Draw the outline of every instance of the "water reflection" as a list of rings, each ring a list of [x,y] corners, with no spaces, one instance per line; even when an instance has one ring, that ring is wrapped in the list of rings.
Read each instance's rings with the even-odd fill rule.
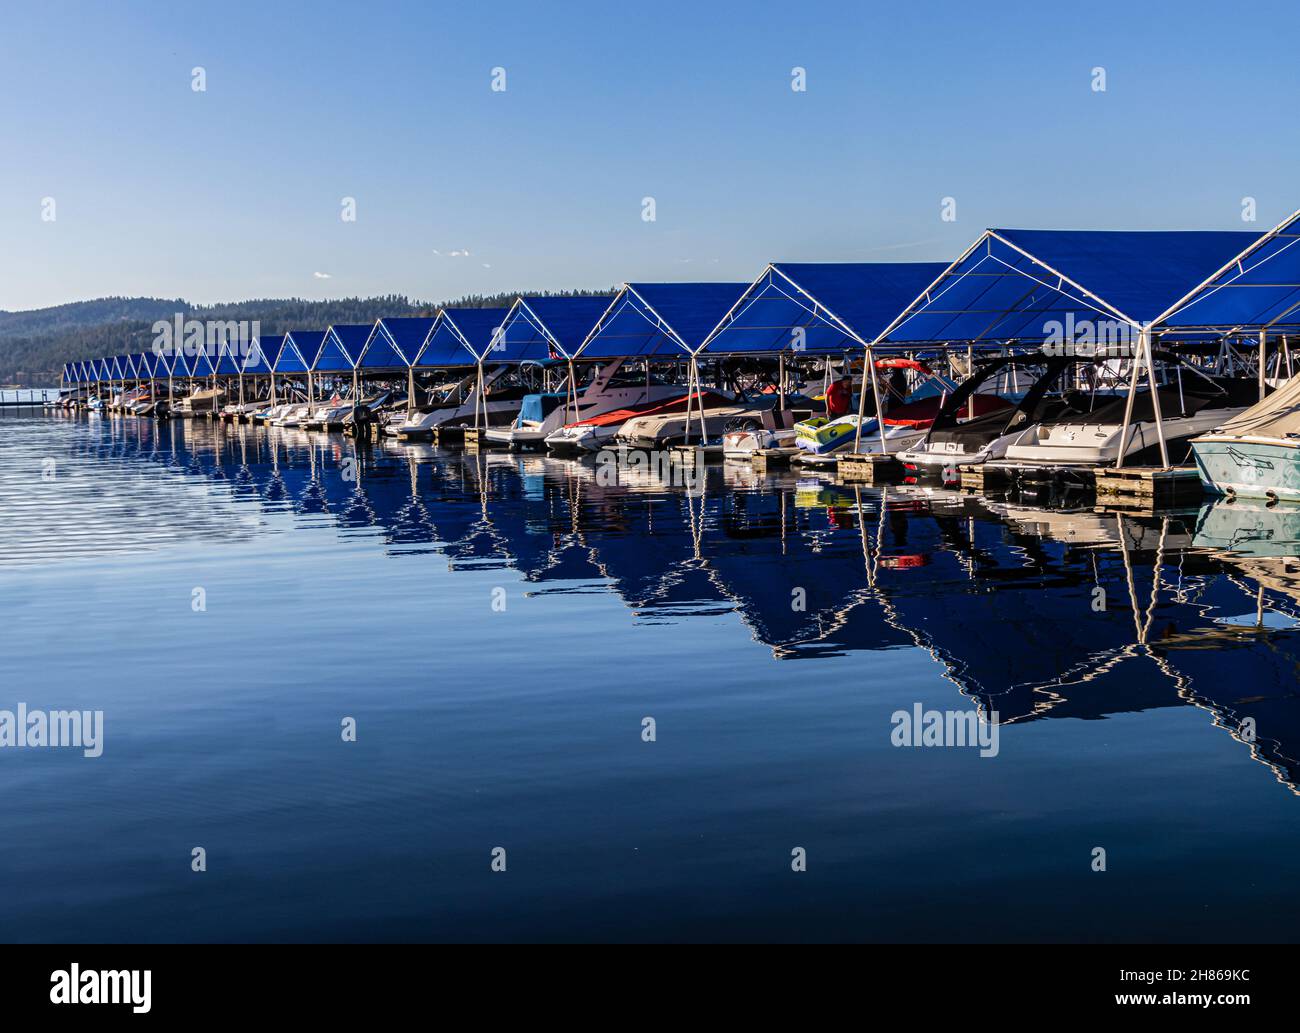
[[[747,466],[710,467],[700,483],[684,490],[651,468],[627,471],[613,484],[589,461],[463,451],[242,426],[69,417],[10,423],[0,475],[0,501],[8,518],[0,529],[0,564],[13,567],[291,532],[307,524],[378,542],[393,558],[437,552],[453,569],[511,569],[535,594],[605,592],[618,596],[635,622],[663,623],[734,611],[755,643],[777,660],[805,660],[905,647],[924,648],[953,689],[1010,726],[1063,718],[1087,719],[1166,707],[1198,707],[1294,791],[1300,779],[1300,700],[1296,699],[1300,584],[1300,510],[1241,503],[1213,503],[1186,514],[1134,518],[1084,507],[1053,511],[916,488],[866,489],[790,473],[759,477]],[[53,457],[58,471],[53,480],[40,477],[41,464]],[[791,677],[817,676],[800,666]]]

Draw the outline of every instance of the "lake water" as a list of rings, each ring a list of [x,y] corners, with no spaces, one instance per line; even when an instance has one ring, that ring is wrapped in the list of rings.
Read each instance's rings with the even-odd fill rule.
[[[6,940],[1293,940],[1300,912],[1299,515],[1293,510],[1224,504],[1165,519],[1040,510],[923,489],[851,489],[824,479],[719,467],[688,489],[635,470],[610,483],[592,464],[239,427],[30,414],[0,418],[0,619],[5,677],[0,709],[103,710],[102,757],[73,748],[0,748],[5,835],[0,839],[0,937]],[[895,746],[896,714],[916,709],[998,716],[995,757],[974,746]],[[193,849],[205,850],[206,871],[192,871]]]

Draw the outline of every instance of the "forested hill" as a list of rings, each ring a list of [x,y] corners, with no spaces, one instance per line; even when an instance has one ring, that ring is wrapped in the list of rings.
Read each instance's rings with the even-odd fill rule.
[[[301,299],[265,299],[201,306],[179,299],[113,297],[20,312],[0,311],[0,383],[14,382],[20,372],[24,383],[36,386],[57,384],[64,362],[146,350],[154,339],[153,326],[158,320],[173,320],[178,313],[191,320],[258,320],[264,333],[285,332],[292,329],[322,329],[333,323],[369,323],[385,316],[432,314],[441,306],[494,307],[511,304],[521,291],[489,295],[472,295],[442,303],[418,301],[399,295],[317,301]],[[601,295],[613,293],[609,289],[549,292],[558,295]]]

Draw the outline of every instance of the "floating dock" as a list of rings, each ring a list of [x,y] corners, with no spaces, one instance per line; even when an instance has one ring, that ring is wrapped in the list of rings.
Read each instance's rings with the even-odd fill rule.
[[[868,485],[896,484],[902,479],[904,472],[903,464],[894,455],[876,454],[855,454],[841,455],[836,466],[837,480]]]

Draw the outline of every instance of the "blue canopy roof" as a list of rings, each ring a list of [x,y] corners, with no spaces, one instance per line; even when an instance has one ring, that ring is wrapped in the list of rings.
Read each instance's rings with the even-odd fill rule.
[[[739,298],[747,285],[740,283],[628,283],[619,291],[581,346],[575,357],[593,358],[664,355],[674,357],[694,352]]]
[[[826,355],[860,347],[874,338],[898,313],[946,268],[943,263],[779,263],[769,265],[740,297],[699,350],[711,355],[774,353],[789,350]]]
[[[433,368],[472,365],[492,348],[494,338],[511,310],[500,308],[447,308],[440,311],[413,363],[418,368]]]
[[[189,359],[185,356],[182,348],[175,347],[165,352],[162,357],[164,366],[169,370],[171,376],[183,378],[191,376],[191,370]]]
[[[215,372],[214,357],[204,348],[198,350],[195,354],[187,357],[190,365],[191,375],[197,377],[212,376]]]
[[[144,379],[152,379],[156,374],[155,369],[156,357],[150,352],[146,352],[134,355],[137,377]]]
[[[358,365],[366,369],[406,368],[412,365],[435,322],[435,317],[385,317],[375,323],[363,348]]]
[[[1254,331],[1300,327],[1300,212],[1296,212],[1269,232],[1259,237],[1211,273],[1187,295],[1179,298],[1156,323],[1159,328],[1182,329],[1205,329]]]
[[[98,380],[105,381],[113,379],[113,370],[112,365],[114,361],[110,358],[106,357],[97,360],[97,364]]]
[[[312,331],[294,330],[287,334],[276,362],[276,372],[307,373],[319,350],[325,335],[323,331]]]
[[[990,229],[911,303],[878,339],[891,342],[952,342],[1041,341],[1076,321],[1102,318],[1136,326],[1152,319],[1252,241],[1256,234],[1226,231],[1074,231]]]
[[[538,361],[570,358],[577,352],[600,317],[609,306],[611,298],[603,297],[534,297],[517,299],[502,324],[500,336],[492,343],[490,357],[480,353],[480,357],[502,362]]]
[[[335,324],[328,328],[312,366],[313,372],[349,371],[355,368],[358,360],[369,338],[373,324]]]
[[[243,372],[252,375],[266,375],[274,370],[284,339],[284,334],[263,334],[254,338],[243,357]]]
[[[219,343],[217,349],[215,367],[217,373],[221,375],[236,375],[241,371],[242,359],[240,342],[227,340]]]

